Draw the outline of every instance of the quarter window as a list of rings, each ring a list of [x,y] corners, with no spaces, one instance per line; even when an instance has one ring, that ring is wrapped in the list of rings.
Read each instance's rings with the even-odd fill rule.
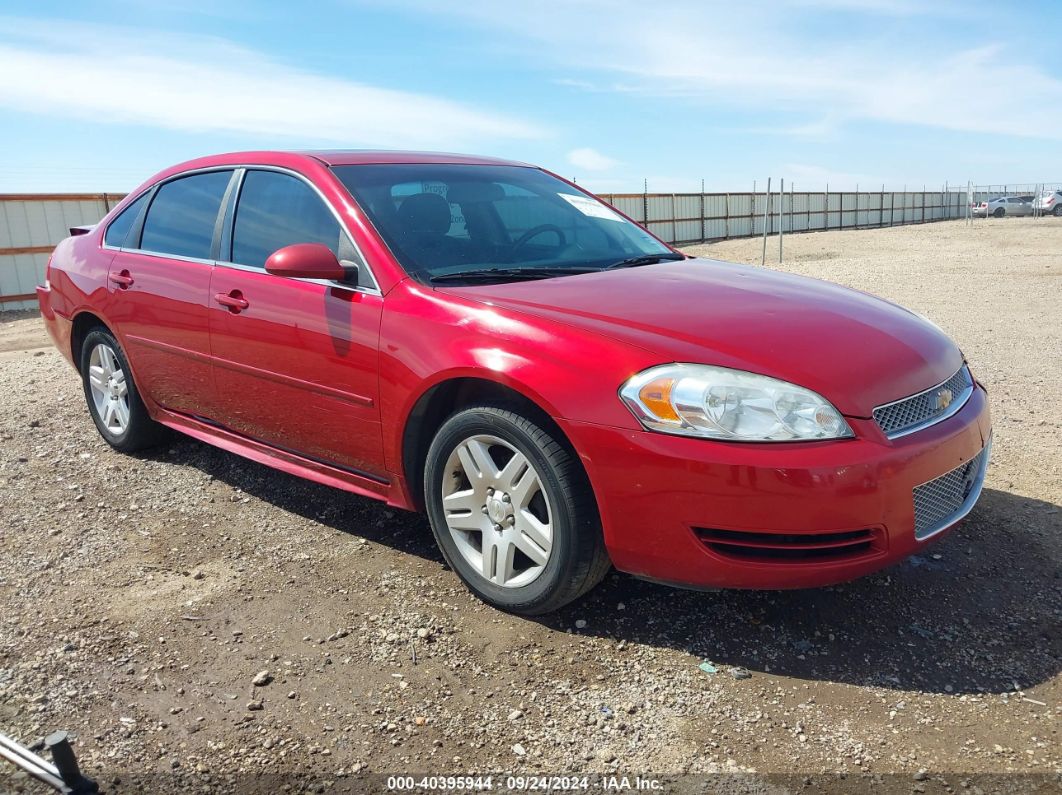
[[[231,176],[232,171],[216,171],[182,177],[165,183],[158,189],[150,206],[144,223],[140,246],[143,250],[165,254],[203,259],[212,259],[212,243],[219,209]]]
[[[302,243],[318,243],[327,246],[341,259],[353,259],[353,250],[335,217],[317,193],[300,179],[284,173],[251,170],[246,173],[241,189],[234,223],[232,245],[232,262],[239,264],[264,269],[266,258],[284,246]]]
[[[146,201],[148,194],[144,194],[129,205],[111,222],[105,234],[104,241],[106,245],[119,248],[128,245],[128,236],[140,212]]]

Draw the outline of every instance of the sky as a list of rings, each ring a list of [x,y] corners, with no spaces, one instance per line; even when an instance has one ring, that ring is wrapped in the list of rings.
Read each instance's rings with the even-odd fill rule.
[[[64,2],[0,0],[0,192],[127,191],[165,167],[203,154],[254,149],[374,148],[449,151],[493,155],[541,165],[598,192],[681,191],[746,189],[782,178],[797,189],[930,186],[1062,180],[1062,4],[1055,2],[954,3],[949,0],[792,0],[717,3],[706,0],[452,0],[446,3],[423,0],[201,0]]]

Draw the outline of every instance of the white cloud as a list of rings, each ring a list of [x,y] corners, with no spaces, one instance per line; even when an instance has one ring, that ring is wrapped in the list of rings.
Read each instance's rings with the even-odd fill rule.
[[[294,140],[310,145],[326,142],[387,147],[453,148],[479,145],[500,139],[527,139],[545,135],[537,125],[434,96],[378,87],[300,69],[220,38],[162,34],[91,24],[0,18],[0,108],[103,122],[131,123],[187,131],[220,131]]]
[[[1055,138],[1062,127],[1062,81],[1042,69],[1025,48],[999,45],[990,19],[980,21],[981,34],[957,31],[947,19],[935,29],[922,18],[954,15],[959,7],[951,3],[921,3],[910,0],[874,0],[869,5],[851,0],[794,0],[765,11],[760,4],[709,3],[702,0],[659,0],[647,15],[644,4],[630,0],[534,0],[524,3],[497,3],[492,0],[465,0],[446,6],[445,14],[509,37],[508,49],[567,71],[563,83],[575,88],[666,96],[809,120],[808,131],[816,134],[823,118],[832,126],[867,120],[993,134]],[[866,24],[808,25],[810,13],[872,16]],[[425,14],[442,13],[436,4],[423,0],[389,0]],[[870,23],[882,16],[917,19],[919,25],[893,28]]]
[[[606,171],[618,165],[618,161],[603,154],[592,148],[586,147],[570,151],[567,155],[567,161],[575,167],[589,171]]]

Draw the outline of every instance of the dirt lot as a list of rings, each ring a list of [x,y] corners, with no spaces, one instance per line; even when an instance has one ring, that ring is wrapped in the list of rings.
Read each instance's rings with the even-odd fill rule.
[[[0,730],[30,744],[58,727],[75,733],[82,766],[114,791],[324,791],[385,785],[370,773],[748,773],[725,780],[739,791],[765,791],[766,773],[801,774],[778,791],[986,791],[1059,787],[1062,698],[1062,554],[1062,221],[1014,220],[788,236],[783,269],[841,282],[900,302],[930,317],[958,340],[978,376],[990,385],[996,442],[984,497],[970,519],[923,556],[847,586],[799,592],[682,592],[615,574],[585,600],[541,621],[510,617],[475,602],[442,563],[424,519],[286,476],[191,440],[179,439],[150,454],[130,458],[110,451],[90,423],[76,373],[48,346],[37,318],[0,319]],[[745,240],[696,248],[708,256],[758,262],[761,242]],[[38,791],[3,768],[0,789]],[[697,668],[706,659],[719,669],[712,675]],[[1016,784],[1015,773],[1043,774]],[[270,684],[251,683],[264,670]]]

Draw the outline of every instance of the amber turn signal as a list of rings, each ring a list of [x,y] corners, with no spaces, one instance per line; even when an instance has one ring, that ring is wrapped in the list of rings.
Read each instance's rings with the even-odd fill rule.
[[[669,377],[659,377],[645,384],[638,392],[638,396],[644,406],[652,412],[658,419],[667,421],[680,422],[680,418],[671,403],[671,394],[676,379]]]

